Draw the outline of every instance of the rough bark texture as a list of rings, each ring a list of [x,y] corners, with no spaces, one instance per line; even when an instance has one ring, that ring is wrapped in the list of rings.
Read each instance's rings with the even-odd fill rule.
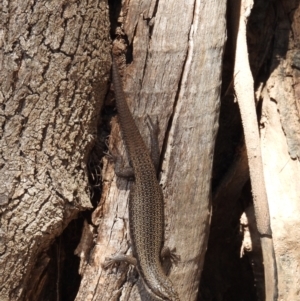
[[[158,120],[160,149],[162,149],[161,180],[165,199],[166,225],[166,246],[176,247],[176,251],[181,257],[180,263],[171,270],[170,277],[182,300],[196,300],[208,235],[210,216],[210,190],[212,161],[219,109],[221,65],[225,40],[225,1],[161,1],[154,3],[135,1],[125,2],[121,12],[123,27],[116,30],[120,35],[115,43],[120,47],[120,54],[125,47],[123,37],[127,36],[129,45],[128,56],[132,61],[124,71],[124,89],[136,121],[146,141],[149,136],[145,121],[148,115],[153,120]],[[104,271],[101,266],[107,256],[119,252],[129,252],[127,206],[130,184],[124,180],[115,178],[112,164],[105,164],[103,170],[104,188],[99,206],[93,214],[92,220],[98,227],[98,236],[89,262],[84,271],[80,289],[76,300],[140,300],[143,295],[142,288],[135,287],[136,275],[134,271],[123,264],[111,271]],[[113,120],[110,146],[119,148],[120,144],[118,125]]]
[[[231,5],[227,9],[228,42],[222,66],[223,47],[225,39],[225,1],[127,1],[123,2],[122,10],[116,1],[112,1],[110,15],[120,55],[127,54],[123,66],[124,86],[129,104],[145,140],[149,144],[149,129],[146,124],[147,114],[153,120],[158,120],[161,155],[161,178],[166,204],[166,244],[177,249],[182,261],[171,268],[170,276],[182,300],[195,300],[201,273],[200,300],[265,300],[262,254],[253,219],[248,167],[238,108],[234,101],[232,85],[235,48]],[[8,1],[1,4],[0,51],[0,138],[0,205],[1,219],[0,242],[0,300],[71,300],[76,297],[60,298],[62,283],[69,285],[70,270],[63,276],[49,274],[47,268],[53,264],[49,257],[54,250],[60,258],[72,256],[60,254],[67,235],[74,236],[74,231],[66,232],[45,252],[53,241],[80,210],[91,208],[86,163],[95,138],[98,117],[106,87],[110,65],[107,5],[105,1],[78,4],[72,1],[50,1],[31,2]],[[269,202],[279,281],[279,300],[299,300],[299,230],[300,171],[299,36],[299,1],[255,0],[247,28],[249,59],[255,86],[265,180]],[[107,256],[119,252],[130,253],[127,212],[127,201],[131,183],[115,177],[112,164],[105,157],[102,172],[103,187],[101,199],[89,222],[84,222],[81,241],[75,252],[81,259],[79,269],[82,279],[76,300],[140,300],[144,288],[138,283],[136,271],[123,264],[110,271],[104,271],[101,266]],[[213,180],[213,213],[211,225],[209,195],[214,142],[217,125],[221,68],[223,68],[223,92],[219,133],[214,157]],[[124,152],[117,121],[113,119],[110,146]],[[242,221],[240,230],[240,217],[244,211],[248,219]],[[208,227],[211,231],[206,254]],[[54,292],[49,293],[50,283]],[[241,247],[245,251],[241,259]]]
[[[101,104],[105,95],[110,66],[108,9],[106,1],[81,2],[71,1],[3,1],[1,5],[0,54],[0,145],[1,152],[0,161],[1,172],[0,179],[1,244],[0,249],[0,300],[40,300],[39,293],[45,283],[45,276],[44,272],[49,260],[44,252],[70,221],[79,211],[91,208],[87,169],[87,159],[97,134],[96,129]]]

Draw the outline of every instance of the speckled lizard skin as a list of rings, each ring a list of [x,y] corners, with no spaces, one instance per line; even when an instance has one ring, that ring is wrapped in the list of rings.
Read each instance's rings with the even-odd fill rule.
[[[177,292],[175,291],[171,282],[164,272],[161,265],[160,256],[163,245],[164,235],[164,204],[162,190],[158,182],[156,175],[156,171],[148,150],[136,125],[132,115],[129,109],[123,92],[122,83],[117,66],[113,57],[112,70],[112,74],[117,108],[121,130],[125,145],[133,168],[135,179],[135,185],[130,195],[129,206],[129,222],[133,256],[136,260],[137,269],[149,294],[157,300],[180,301]]]

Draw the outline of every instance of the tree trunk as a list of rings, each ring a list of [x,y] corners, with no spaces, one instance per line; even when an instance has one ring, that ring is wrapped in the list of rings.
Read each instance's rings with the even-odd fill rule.
[[[254,217],[248,163],[239,109],[235,100],[233,83],[236,46],[232,1],[160,1],[156,3],[136,0],[110,3],[109,9],[105,1],[78,4],[72,1],[22,2],[14,0],[2,4],[0,88],[1,155],[0,202],[1,215],[0,250],[0,300],[65,300],[148,300],[135,269],[123,263],[109,271],[102,268],[105,257],[122,252],[130,255],[130,242],[127,204],[132,182],[116,177],[113,162],[105,155],[100,165],[107,128],[111,126],[109,148],[127,158],[117,120],[114,116],[109,126],[112,103],[107,101],[101,122],[100,110],[105,96],[110,100],[112,93],[107,93],[110,64],[110,25],[115,49],[119,57],[123,84],[128,103],[141,133],[150,151],[151,145],[147,119],[157,122],[159,130],[160,166],[159,178],[165,199],[165,245],[175,249],[181,259],[178,265],[163,264],[182,300],[265,300],[262,251]],[[278,300],[298,300],[299,263],[300,145],[300,106],[298,98],[299,58],[299,1],[255,0],[247,26],[247,39],[250,65],[253,77],[258,123],[252,126],[259,125],[264,177],[270,214],[278,278]],[[71,281],[77,268],[81,277],[75,284]],[[220,127],[217,138],[218,110],[221,99]],[[95,209],[71,222],[82,210]],[[228,39],[224,53],[226,22]],[[94,165],[95,171],[88,170],[88,165]],[[212,185],[212,210],[210,201]]]
[[[247,28],[247,37],[249,57],[254,83],[258,117],[265,182],[270,212],[276,262],[278,282],[278,296],[273,300],[298,300],[299,280],[299,236],[298,232],[300,195],[299,184],[300,173],[299,162],[300,141],[299,104],[297,93],[298,77],[297,56],[299,44],[299,1],[273,1],[269,2],[257,0],[254,4]],[[223,95],[220,120],[220,129],[216,145],[214,168],[214,189],[212,225],[201,284],[201,300],[213,300],[222,296],[222,300],[265,300],[264,281],[262,255],[253,213],[253,208],[249,182],[246,152],[242,142],[240,143],[240,124],[237,107],[234,103],[233,89],[230,83],[236,75],[232,73],[232,63],[236,46],[231,38],[233,36],[231,0],[228,7],[228,29],[229,41],[225,53],[223,80]],[[240,215],[242,231],[238,231]],[[253,272],[253,278],[249,272],[250,262]]]
[[[225,40],[225,1],[159,1],[156,8],[147,2],[131,1],[128,6],[123,6],[120,14],[124,17],[118,20],[123,24],[115,30],[118,34],[113,46],[120,55],[127,49],[128,65],[123,64],[123,81],[125,93],[132,112],[145,141],[149,141],[149,133],[146,123],[147,116],[158,122],[159,132],[159,144],[161,152],[161,167],[160,180],[165,200],[166,245],[172,248],[176,247],[176,253],[181,256],[181,261],[169,271],[169,275],[182,300],[196,300],[208,236],[211,209],[210,204],[210,190],[212,161],[219,109],[221,65]],[[116,178],[113,169],[113,165],[105,160],[103,171],[104,186],[100,202],[92,217],[92,222],[98,226],[97,231],[98,235],[88,263],[82,272],[83,276],[76,300],[147,300],[142,287],[135,285],[136,275],[125,263],[112,270],[104,271],[101,266],[105,259],[115,253],[129,253],[128,213],[127,202],[131,185],[127,180]],[[123,149],[118,124],[113,119],[110,149]]]
[[[300,116],[299,87],[300,82],[299,71],[300,25],[299,21],[300,11],[299,1],[292,2],[280,1],[276,3],[277,19],[277,28],[271,57],[270,74],[261,92],[262,106],[261,132],[263,157],[265,168],[265,175],[267,190],[270,202],[270,210],[272,218],[272,225],[274,236],[278,275],[279,300],[299,300],[300,258],[300,235],[299,231],[300,223],[300,191],[299,187],[300,179]]]
[[[79,3],[75,1],[2,1],[1,14],[0,93],[1,151],[0,164],[1,168],[0,183],[1,228],[0,263],[0,300],[42,300],[41,293],[48,277],[46,271],[49,264],[49,256],[45,253],[53,241],[79,212],[91,208],[90,194],[87,171],[87,160],[97,134],[96,130],[101,105],[105,96],[110,67],[108,8],[105,0],[98,3]]]

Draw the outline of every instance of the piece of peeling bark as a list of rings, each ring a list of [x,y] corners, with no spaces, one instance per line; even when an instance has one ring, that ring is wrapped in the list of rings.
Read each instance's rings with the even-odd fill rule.
[[[242,0],[235,3],[236,11],[240,13],[236,15],[236,26],[237,30],[236,43],[236,50],[234,72],[234,87],[241,114],[247,152],[250,175],[252,189],[253,201],[257,227],[260,237],[263,255],[265,280],[265,296],[267,301],[272,301],[276,299],[278,291],[277,284],[277,270],[271,229],[269,208],[267,194],[265,184],[264,175],[261,152],[260,139],[258,128],[254,94],[254,82],[249,63],[246,36],[246,26],[253,4],[253,0]]]

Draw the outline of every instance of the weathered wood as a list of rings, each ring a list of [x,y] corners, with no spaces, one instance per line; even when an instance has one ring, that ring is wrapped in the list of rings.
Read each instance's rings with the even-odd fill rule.
[[[300,235],[299,230],[300,222],[300,191],[299,187],[300,173],[299,151],[300,143],[300,117],[299,94],[299,65],[298,61],[300,40],[299,16],[300,12],[299,3],[293,2],[279,1],[276,10],[278,18],[275,30],[276,34],[274,40],[273,51],[271,55],[272,61],[270,68],[270,75],[261,94],[263,100],[261,126],[262,148],[263,161],[265,168],[265,178],[270,207],[271,219],[278,272],[278,287],[279,293],[278,300],[299,300],[300,258]]]
[[[177,267],[172,267],[170,277],[183,300],[196,300],[208,236],[210,217],[210,192],[212,161],[219,109],[220,83],[223,49],[226,35],[225,28],[225,19],[226,1],[158,1],[155,13],[155,21],[152,17],[151,2],[131,1],[128,7],[123,8],[123,28],[132,46],[132,61],[124,71],[124,89],[133,113],[144,138],[148,142],[149,133],[145,121],[148,115],[153,120],[158,120],[162,164],[161,181],[165,198],[166,226],[166,244],[171,247],[176,247],[177,252],[182,258]],[[128,237],[127,201],[130,186],[125,180],[115,178],[112,165],[105,161],[103,171],[104,187],[100,203],[93,215],[93,222],[98,225],[98,235],[91,259],[86,267],[76,300],[115,300],[119,297],[123,300],[140,300],[138,289],[134,284],[136,280],[136,273],[124,265],[106,272],[100,268],[106,257],[118,252],[129,252]],[[119,148],[120,142],[118,125],[113,121],[110,146]],[[124,47],[121,37],[114,43],[119,47],[122,54]]]
[[[248,56],[248,50],[246,36],[246,29],[247,23],[253,4],[253,0],[241,0],[235,2],[234,10],[236,13],[236,26],[237,30],[236,41],[236,49],[234,69],[234,87],[241,114],[248,160],[251,183],[254,209],[257,227],[260,237],[264,263],[265,289],[265,301],[273,301],[277,300],[277,270],[273,242],[268,201],[264,178],[259,131],[257,123],[257,118],[254,93],[254,82],[250,67]]]
[[[62,231],[67,224],[80,211],[91,207],[86,165],[89,152],[95,140],[97,122],[102,101],[105,95],[110,66],[108,8],[105,1],[91,3],[71,1],[3,1],[0,14],[1,25],[0,80],[0,147],[1,151],[0,162],[1,169],[0,180],[1,241],[0,250],[0,300],[40,300],[38,295],[45,278],[44,272],[49,260],[46,255],[41,254]]]
[[[272,2],[256,1],[247,26],[247,38],[251,70],[254,77],[255,94],[258,106],[257,111],[259,120],[264,176],[269,203],[271,222],[277,267],[279,300],[297,300],[299,287],[299,184],[299,163],[298,159],[299,147],[299,74],[298,52],[299,46],[299,3],[294,1],[279,1]],[[219,186],[214,204],[213,220],[208,252],[205,263],[204,277],[205,281],[201,288],[202,296],[201,300],[209,300],[222,296],[236,300],[249,298],[249,294],[245,294],[248,283],[252,282],[251,278],[243,275],[246,265],[241,265],[236,256],[238,244],[240,239],[237,230],[236,216],[249,205],[251,185],[244,186],[242,197],[236,202],[245,181],[246,170],[243,166],[243,151],[241,158],[235,161],[227,176]],[[243,262],[247,261],[247,257],[256,261],[257,266],[253,269],[256,285],[260,288],[263,284],[263,277],[257,274],[259,266],[264,263],[259,257],[258,246],[258,240],[253,240],[255,252],[243,258]],[[228,132],[236,132],[237,126],[230,126],[224,122],[235,118],[233,109],[229,118],[222,119],[223,129],[229,127]],[[225,62],[231,62],[235,49],[235,45],[229,45],[233,48],[228,50]],[[233,79],[229,67],[224,73],[224,79],[228,81]],[[219,137],[219,145],[226,144],[228,137]],[[234,20],[231,16],[233,9],[229,5],[228,22]],[[262,291],[259,291],[259,300],[264,300]],[[237,147],[234,155],[238,157],[240,147]],[[234,101],[228,96],[226,102]],[[273,41],[269,47],[266,41]],[[220,165],[220,159],[214,165]],[[229,38],[233,34],[229,31]],[[237,1],[231,1],[233,5]]]

